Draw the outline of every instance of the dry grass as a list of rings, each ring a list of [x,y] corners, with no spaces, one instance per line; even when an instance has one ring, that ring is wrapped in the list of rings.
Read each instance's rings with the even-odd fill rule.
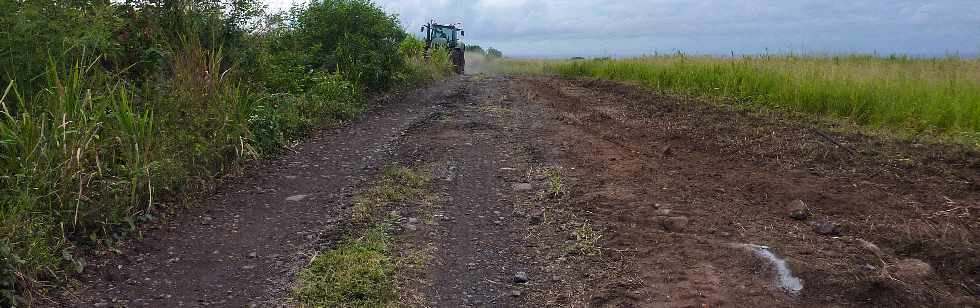
[[[428,173],[402,166],[388,166],[383,170],[381,178],[377,184],[355,200],[352,216],[357,221],[365,221],[379,216],[382,208],[390,204],[404,202],[429,202],[434,198],[426,189],[431,177]]]

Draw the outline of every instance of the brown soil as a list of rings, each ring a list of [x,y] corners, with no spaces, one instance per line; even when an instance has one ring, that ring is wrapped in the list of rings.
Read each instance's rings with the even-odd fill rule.
[[[980,306],[980,221],[980,159],[974,150],[956,146],[912,143],[847,132],[831,124],[799,115],[760,111],[663,94],[611,82],[545,77],[467,76],[453,79],[437,87],[406,93],[347,126],[323,132],[290,153],[257,167],[248,175],[219,187],[213,196],[158,227],[82,276],[84,287],[65,296],[66,303],[164,307],[187,306],[287,306],[292,275],[313,255],[353,230],[348,220],[352,197],[367,187],[383,165],[400,164],[428,170],[434,179],[430,188],[438,199],[432,206],[395,208],[403,218],[397,231],[395,250],[401,304],[408,306],[619,306],[623,307],[920,306]],[[775,286],[773,266],[739,244],[763,245],[782,258],[804,287],[797,295]],[[792,219],[787,205],[801,199],[812,213],[806,220]],[[838,234],[819,235],[813,224],[831,222]],[[528,282],[514,282],[516,272],[526,272]],[[302,201],[286,200],[303,194]]]
[[[971,150],[952,146],[910,144],[854,134],[823,132],[829,125],[791,115],[754,113],[727,105],[717,105],[651,92],[612,82],[547,78],[514,81],[513,86],[534,101],[549,106],[560,127],[556,136],[569,150],[560,156],[564,165],[575,166],[576,187],[572,203],[608,228],[607,248],[635,251],[635,268],[643,282],[638,296],[622,300],[626,305],[651,306],[906,306],[977,305],[980,263],[977,214],[980,202],[980,158]],[[769,266],[744,250],[731,247],[740,243],[765,245],[788,260],[791,270],[803,280],[802,294],[793,297],[773,287]],[[930,264],[936,272],[922,277],[900,277],[896,264],[902,258],[918,258]],[[803,200],[814,213],[807,223],[790,219],[786,206],[795,200]],[[817,235],[809,222],[829,221],[840,226],[840,236]],[[667,232],[663,226],[666,217],[688,217],[689,223],[679,232]],[[861,240],[876,244],[880,252],[864,247]]]

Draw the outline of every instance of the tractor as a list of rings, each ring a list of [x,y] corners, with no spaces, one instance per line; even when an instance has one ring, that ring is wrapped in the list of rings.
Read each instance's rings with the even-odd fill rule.
[[[464,73],[465,63],[464,52],[465,46],[461,40],[465,33],[458,24],[438,24],[431,20],[429,23],[422,27],[421,31],[425,33],[425,44],[426,42],[425,54],[427,58],[431,55],[432,50],[440,46],[449,51],[449,55],[454,67],[455,73],[460,74]]]

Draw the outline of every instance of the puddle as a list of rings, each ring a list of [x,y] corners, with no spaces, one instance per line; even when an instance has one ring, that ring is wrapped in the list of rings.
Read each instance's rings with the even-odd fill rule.
[[[775,254],[769,247],[765,246],[750,244],[736,244],[735,246],[751,250],[758,256],[768,261],[775,269],[777,275],[776,280],[776,285],[786,292],[793,295],[798,295],[803,288],[802,281],[798,278],[792,275],[791,271],[787,265],[786,261]]]

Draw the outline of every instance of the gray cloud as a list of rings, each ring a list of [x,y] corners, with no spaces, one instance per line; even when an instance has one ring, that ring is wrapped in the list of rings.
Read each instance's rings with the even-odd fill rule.
[[[934,55],[949,52],[976,54],[980,48],[980,4],[975,0],[847,0],[640,0],[618,1],[586,0],[484,0],[462,1],[438,0],[383,0],[377,2],[390,13],[397,14],[405,27],[413,32],[431,18],[444,22],[463,22],[469,43],[498,47],[510,55],[537,56],[609,55],[625,56],[679,50],[692,53],[726,54],[732,51],[739,53],[757,53],[765,51],[826,52],[866,52],[924,54]]]

